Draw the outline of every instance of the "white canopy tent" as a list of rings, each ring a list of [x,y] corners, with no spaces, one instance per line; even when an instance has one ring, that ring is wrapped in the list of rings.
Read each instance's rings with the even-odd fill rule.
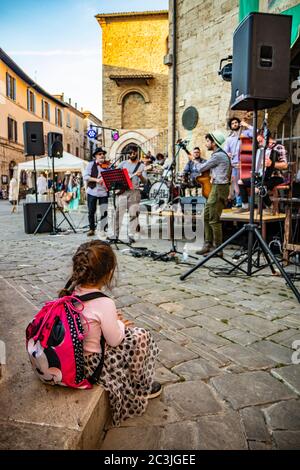
[[[71,171],[75,172],[79,172],[83,173],[88,164],[88,162],[77,157],[67,152],[63,152],[63,158],[54,158],[54,169],[55,173]],[[36,158],[36,172],[43,172],[52,173],[52,158],[47,156],[40,158]],[[24,162],[17,165],[17,170],[18,192],[19,194],[20,177],[21,171],[34,172],[34,165],[33,160],[28,160]]]
[[[79,172],[83,173],[88,164],[88,162],[80,158],[76,157],[70,153],[64,152],[62,158],[54,158],[54,169],[55,173],[67,172],[68,171]],[[52,158],[46,156],[44,157],[35,159],[35,165],[37,173],[42,172],[52,173]],[[18,194],[20,189],[20,175],[22,170],[33,172],[34,170],[33,160],[28,160],[25,162],[17,164],[17,168]],[[38,195],[38,201],[44,201],[50,197],[49,192],[47,196],[42,196]]]
[[[67,152],[63,152],[63,157],[59,159],[57,158],[54,159],[55,172],[78,171],[83,173],[88,163],[88,162],[77,157]],[[52,172],[52,158],[47,156],[40,158],[36,158],[36,171],[41,172],[46,171],[50,173]],[[19,177],[22,170],[29,171],[33,171],[34,167],[33,160],[28,160],[24,162],[17,165],[18,177],[19,182]]]

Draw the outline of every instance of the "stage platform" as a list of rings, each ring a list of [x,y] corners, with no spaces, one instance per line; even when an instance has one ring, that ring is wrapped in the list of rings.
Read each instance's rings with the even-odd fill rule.
[[[250,216],[250,212],[238,213],[229,209],[224,209],[221,216],[221,221],[224,222],[245,223],[249,222]],[[264,239],[266,239],[267,229],[267,224],[277,222],[284,222],[286,215],[281,213],[275,215],[263,214],[262,225],[262,235]],[[255,209],[254,215],[254,219],[255,223],[260,223],[260,217],[259,212]]]
[[[230,209],[226,209],[222,211],[221,220],[223,222],[232,222],[237,225],[239,223],[245,223],[249,222],[250,212],[241,213],[237,213]],[[262,235],[264,239],[266,239],[267,233],[267,224],[277,222],[284,222],[286,215],[281,213],[275,215],[263,214],[262,225]],[[147,212],[147,222],[150,223],[149,217],[153,216],[164,217],[170,217],[171,211],[162,209],[161,211],[157,210]],[[180,212],[175,212],[174,215],[175,220],[181,218],[184,222],[184,213]],[[255,209],[254,216],[254,221],[259,224],[260,221],[259,212]],[[203,215],[195,214],[193,218],[199,219],[203,219]],[[187,213],[187,217],[191,218],[191,213]]]

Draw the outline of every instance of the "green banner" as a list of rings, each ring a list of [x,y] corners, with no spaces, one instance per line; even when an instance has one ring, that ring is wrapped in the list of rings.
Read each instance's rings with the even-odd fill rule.
[[[296,42],[300,34],[300,4],[299,4],[289,9],[280,13],[286,15],[291,15],[293,19],[292,18],[292,23],[291,46]],[[259,11],[260,4],[260,0],[240,0],[239,19],[240,23],[249,13]],[[272,4],[269,2],[269,6]]]
[[[287,15],[292,15],[292,27],[291,42],[292,46],[295,43],[299,36],[300,32],[300,4],[294,7],[289,9],[282,12],[282,14]]]
[[[239,20],[240,22],[250,13],[259,11],[259,0],[240,0]]]

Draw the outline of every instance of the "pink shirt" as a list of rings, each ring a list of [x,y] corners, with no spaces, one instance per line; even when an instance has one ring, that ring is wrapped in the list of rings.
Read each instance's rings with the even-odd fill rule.
[[[83,344],[84,352],[87,353],[98,353],[101,351],[100,344],[100,337],[102,332],[108,346],[116,347],[123,341],[125,333],[125,324],[118,319],[115,303],[112,299],[106,297],[84,302],[84,306],[83,315],[81,315],[81,320],[84,330],[85,335]],[[83,295],[92,292],[96,292],[100,289],[90,289],[78,287],[74,290],[74,295]]]

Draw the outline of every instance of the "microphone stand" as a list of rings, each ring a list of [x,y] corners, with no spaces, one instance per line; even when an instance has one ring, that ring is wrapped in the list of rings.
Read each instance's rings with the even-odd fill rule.
[[[177,158],[182,148],[190,156],[190,152],[187,149],[185,144],[181,139],[177,143],[178,148],[174,156],[168,172],[171,170],[170,193],[171,196],[169,204],[170,208],[170,230],[171,248],[170,250],[155,257],[154,260],[168,259],[170,255],[173,259],[176,254],[183,254],[182,252],[177,250],[175,239],[175,219],[174,202],[180,198],[180,196],[174,198],[175,177],[176,173],[176,166]],[[189,256],[197,260],[199,259],[193,256]]]

